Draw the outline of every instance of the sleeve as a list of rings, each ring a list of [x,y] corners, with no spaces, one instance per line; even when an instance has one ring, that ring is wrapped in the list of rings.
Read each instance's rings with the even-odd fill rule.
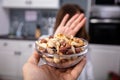
[[[93,69],[93,67],[91,59],[90,53],[87,53],[87,61],[86,68],[86,72],[87,80],[94,80]]]
[[[86,54],[87,62],[85,66],[78,79],[76,80],[94,80],[93,69],[92,63],[91,60],[90,53],[88,53]]]

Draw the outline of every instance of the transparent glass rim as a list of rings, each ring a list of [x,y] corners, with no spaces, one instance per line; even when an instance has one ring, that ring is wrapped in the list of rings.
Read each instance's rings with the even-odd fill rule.
[[[39,52],[41,51],[37,49],[37,45],[38,46],[35,42],[35,48],[37,52],[41,55],[46,55],[48,57],[53,57],[57,55],[57,56],[62,57],[70,57],[77,56],[81,56],[87,53],[88,51],[88,41],[82,38],[79,39],[82,39],[84,41],[85,45],[80,48],[83,48],[84,50],[82,52],[74,54],[67,55],[63,55],[53,54],[45,53]],[[37,41],[39,41],[38,39]]]

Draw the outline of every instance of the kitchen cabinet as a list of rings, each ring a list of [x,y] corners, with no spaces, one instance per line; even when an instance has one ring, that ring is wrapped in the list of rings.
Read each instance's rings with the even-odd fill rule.
[[[93,68],[94,72],[95,80],[107,80],[108,74],[110,71],[114,72],[118,74],[119,74],[120,70],[120,46],[106,45],[100,45],[92,44],[88,47],[90,47],[89,51],[91,55],[92,65],[93,63]]]
[[[3,0],[3,7],[8,8],[29,8],[30,6],[30,1],[28,0]]]
[[[44,8],[51,9],[58,9],[59,7],[59,0],[31,0],[31,4],[30,7],[33,8],[37,8],[46,9]]]
[[[17,58],[12,51],[8,51],[4,50],[5,51],[0,51],[0,75],[4,75],[9,76],[7,75],[12,76],[18,76],[15,74],[17,74],[16,70],[17,72]]]
[[[34,41],[30,41],[18,40],[7,40],[1,39],[0,42],[0,76],[2,76],[3,80],[6,80],[8,76],[8,79],[15,80],[22,80],[22,68],[25,63],[30,56],[34,50]]]
[[[3,0],[3,7],[8,8],[33,8],[37,9],[35,8],[44,9],[58,9],[59,7],[59,0],[51,0],[53,1],[49,0]]]

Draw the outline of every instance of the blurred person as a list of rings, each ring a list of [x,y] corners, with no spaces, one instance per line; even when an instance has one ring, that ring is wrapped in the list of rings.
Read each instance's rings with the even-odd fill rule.
[[[87,40],[88,41],[89,41],[89,37],[85,29],[85,24],[86,20],[83,9],[79,6],[76,4],[66,4],[64,5],[60,8],[56,17],[56,22],[54,28],[54,34],[55,34],[61,33],[66,35],[68,36],[72,36],[70,35],[77,37],[83,38]],[[94,80],[93,71],[92,63],[91,62],[90,53],[88,52],[86,56],[87,56],[87,63],[80,76],[78,79],[79,80]]]

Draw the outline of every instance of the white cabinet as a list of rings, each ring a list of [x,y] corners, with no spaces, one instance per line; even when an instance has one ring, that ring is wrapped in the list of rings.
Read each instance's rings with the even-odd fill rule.
[[[94,74],[95,78],[95,80],[107,80],[108,74],[110,71],[114,72],[118,74],[119,74],[120,68],[120,46],[114,46],[110,45],[112,46],[108,45],[90,45],[90,49],[89,52],[90,52],[93,65]]]
[[[3,0],[3,7],[8,8],[29,8],[30,6],[30,1],[26,0]]]
[[[32,0],[31,7],[32,8],[37,8],[46,9],[44,8],[51,9],[58,9],[59,7],[59,0]]]
[[[18,40],[7,40],[1,39],[0,42],[0,76],[4,77],[3,78],[3,80],[6,80],[6,76],[7,77],[10,77],[8,78],[7,79],[16,80],[22,80],[22,68],[25,63],[31,55],[34,50],[34,41],[30,41]]]
[[[4,50],[5,51],[0,51],[0,75],[14,76],[18,76],[16,75],[17,73],[17,58],[12,51],[8,51]]]
[[[47,9],[45,8],[50,9],[58,9],[59,7],[59,0],[3,0],[3,7],[8,8],[36,8]]]

